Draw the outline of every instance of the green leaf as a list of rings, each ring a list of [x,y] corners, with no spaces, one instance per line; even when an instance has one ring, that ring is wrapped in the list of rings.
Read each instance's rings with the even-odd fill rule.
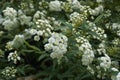
[[[20,67],[21,68],[17,68],[17,71],[20,73],[18,74],[25,75],[25,73],[24,69]]]
[[[33,50],[23,50],[25,49],[21,50],[21,52],[25,52],[30,53],[35,51]]]
[[[97,35],[96,32],[90,31],[89,31],[88,34],[93,35],[97,37],[99,37],[98,33]]]
[[[57,20],[62,23],[61,24],[65,25],[63,26],[65,27],[69,27],[71,30],[73,28],[72,24],[68,23],[66,22],[68,21],[63,20]]]
[[[30,48],[37,51],[41,52],[42,51],[38,48],[32,45],[31,45],[26,41],[23,42]]]
[[[38,59],[38,61],[40,61],[44,58],[50,55],[46,54],[42,54]]]
[[[104,14],[99,15],[95,20],[94,23],[98,23],[104,16]]]
[[[92,76],[89,74],[84,74],[81,78],[80,80],[87,79],[85,78],[90,78]]]

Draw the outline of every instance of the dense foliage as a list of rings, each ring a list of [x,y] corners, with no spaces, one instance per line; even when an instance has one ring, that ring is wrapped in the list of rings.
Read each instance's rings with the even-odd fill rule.
[[[15,80],[19,77],[29,76],[34,75],[35,80],[120,80],[120,71],[119,73],[120,65],[119,66],[120,58],[120,0],[0,0],[0,80]]]

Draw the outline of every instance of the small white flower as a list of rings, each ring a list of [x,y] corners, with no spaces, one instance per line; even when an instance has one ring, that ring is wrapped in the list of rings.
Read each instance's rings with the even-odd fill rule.
[[[40,38],[37,34],[35,37],[34,35],[34,40],[37,41],[41,40],[40,39]]]
[[[34,18],[37,19],[40,17],[40,13],[42,12],[38,11],[34,14]]]
[[[62,53],[52,52],[50,55],[51,58],[54,59],[56,58],[60,60],[63,56],[63,54]]]
[[[42,36],[44,32],[40,30],[38,32],[37,30],[37,35]]]
[[[31,33],[29,34],[34,35],[38,32],[37,31],[36,29],[31,29],[26,32]]]
[[[102,62],[100,62],[100,67],[104,68],[105,70],[109,68],[110,68],[111,64],[111,60],[109,56],[106,54],[104,54],[105,56],[98,59]]]
[[[48,42],[53,44],[53,42],[54,44],[56,40],[54,39],[56,38],[51,37],[48,39]]]
[[[13,8],[7,7],[4,11],[3,9],[4,16],[7,17],[7,16],[11,18],[13,18],[17,16],[17,11]]]
[[[96,16],[103,12],[104,10],[103,6],[101,5],[100,5],[93,10],[92,9],[89,11],[91,15]]]
[[[88,66],[87,69],[91,72],[89,73],[94,74],[96,72],[91,68],[93,67]]]
[[[12,50],[13,48],[13,41],[10,41],[6,43],[6,47],[8,50]]]
[[[73,0],[72,4],[72,8],[77,9],[79,9],[81,6],[79,1],[77,0]]]
[[[15,65],[17,62],[17,61],[21,59],[18,55],[16,50],[15,52],[13,52],[9,53],[8,57],[8,61],[13,61]]]
[[[86,49],[83,54],[82,57],[82,64],[87,66],[87,65],[91,64],[94,58],[94,52],[92,50],[88,49]]]
[[[49,4],[49,7],[50,11],[61,11],[61,2],[57,0],[53,1],[52,0]]]
[[[48,44],[45,44],[44,46],[46,51],[52,50],[51,51],[53,52],[50,54],[51,58],[54,58],[52,59],[57,58],[59,61],[67,51],[67,42],[68,40],[66,36],[62,34],[56,33],[53,32],[52,35],[48,40]]]
[[[118,71],[116,72],[120,71],[116,68],[114,67],[110,69],[113,71]]]
[[[76,41],[81,44],[79,45],[78,46],[79,50],[83,52],[82,59],[82,64],[86,66],[87,66],[93,62],[94,56],[94,50],[93,52],[92,47],[88,40],[83,37],[80,37],[76,38]]]
[[[18,18],[21,24],[22,25],[27,24],[25,25],[30,25],[31,23],[31,19],[33,19],[29,16],[27,16],[21,11],[23,10],[19,10],[18,13]]]
[[[120,24],[116,23],[113,23],[112,26],[113,31],[115,29],[120,29]]]
[[[21,46],[22,45],[23,45],[25,39],[24,35],[18,34],[19,35],[15,35],[15,36],[12,42],[13,42],[13,47],[16,48]]]
[[[53,44],[45,44],[44,46],[46,51],[52,50],[53,48]]]
[[[9,31],[12,30],[13,30],[19,26],[18,23],[17,19],[15,17],[14,19],[10,20],[12,19],[5,19],[3,23],[1,24],[5,27],[3,28]]]

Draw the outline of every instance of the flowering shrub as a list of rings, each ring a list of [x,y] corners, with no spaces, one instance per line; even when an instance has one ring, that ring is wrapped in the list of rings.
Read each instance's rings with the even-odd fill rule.
[[[1,0],[0,3],[0,61],[0,80],[15,80],[19,77],[22,77],[32,75],[38,80],[120,80],[119,64],[120,60],[120,4],[120,0],[61,0],[5,0]]]

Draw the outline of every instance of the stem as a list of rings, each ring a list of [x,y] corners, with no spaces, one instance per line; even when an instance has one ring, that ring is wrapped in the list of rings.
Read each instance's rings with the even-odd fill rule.
[[[38,48],[29,44],[27,41],[24,41],[25,44],[30,48],[37,51],[41,52],[42,51]]]

